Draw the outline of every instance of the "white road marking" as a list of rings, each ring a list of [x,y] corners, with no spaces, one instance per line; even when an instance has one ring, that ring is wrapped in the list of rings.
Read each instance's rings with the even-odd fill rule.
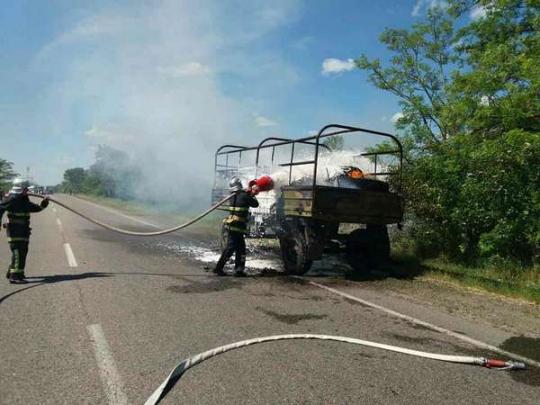
[[[104,334],[102,328],[99,324],[93,324],[87,326],[94,347],[95,355],[100,375],[104,388],[108,403],[116,405],[128,404],[128,399],[126,394],[124,393],[122,381],[119,373],[117,369],[108,344]]]
[[[57,213],[57,211],[55,207],[52,208],[52,209],[54,213]]]
[[[59,218],[56,218],[56,222],[59,227],[61,228],[62,226],[62,224]]]
[[[401,313],[382,306],[365,300],[316,282],[308,281],[309,284],[354,301],[410,322],[453,337],[478,347],[485,349],[507,356],[515,360],[519,360],[527,364],[540,367],[540,362],[534,360],[515,353],[504,350],[489,344],[452,331],[410,316]],[[304,279],[297,276],[292,276],[299,279]]]
[[[78,267],[78,265],[73,252],[69,243],[64,243],[64,249],[68,263],[69,267]]]

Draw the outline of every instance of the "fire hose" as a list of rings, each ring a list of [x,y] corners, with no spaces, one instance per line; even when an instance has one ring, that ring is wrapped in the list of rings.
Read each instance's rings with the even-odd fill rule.
[[[102,222],[86,215],[53,198],[48,197],[49,200],[75,214],[83,218],[92,223],[109,230],[126,235],[147,237],[148,236],[156,236],[171,233],[185,228],[197,222],[215,210],[220,206],[232,198],[236,194],[232,194],[224,198],[196,217],[187,222],[174,227],[152,232],[141,232],[125,230]],[[28,193],[29,196],[36,197],[43,199],[47,197],[38,194]]]
[[[178,364],[161,384],[146,401],[144,405],[151,405],[158,404],[172,389],[188,369],[211,358],[230,351],[253,345],[281,340],[296,340],[301,339],[335,341],[377,348],[404,354],[447,362],[476,365],[503,370],[517,370],[526,368],[525,364],[520,362],[489,359],[481,357],[461,356],[439,354],[414,350],[396,346],[358,339],[339,336],[311,334],[291,334],[287,335],[279,335],[256,338],[242,341],[222,346],[209,350],[188,358]],[[236,195],[231,194],[218,202],[201,214],[186,223],[170,228],[153,232],[136,232],[115,227],[92,218],[74,209],[59,201],[49,197],[49,200],[91,222],[106,229],[123,234],[137,236],[155,236],[170,233],[190,226],[203,218]],[[46,197],[36,194],[28,194],[33,197],[44,198]]]
[[[352,338],[339,336],[312,334],[288,334],[263,337],[246,340],[226,345],[209,350],[188,358],[183,361],[176,366],[162,383],[152,394],[145,403],[145,405],[154,405],[159,403],[171,390],[187,370],[200,363],[211,358],[229,351],[257,344],[282,340],[304,339],[334,341],[348,343],[376,348],[419,357],[448,362],[483,366],[489,368],[494,368],[500,370],[508,370],[512,369],[517,370],[526,368],[524,363],[519,362],[490,359],[479,357],[448,355],[419,351],[396,346]]]

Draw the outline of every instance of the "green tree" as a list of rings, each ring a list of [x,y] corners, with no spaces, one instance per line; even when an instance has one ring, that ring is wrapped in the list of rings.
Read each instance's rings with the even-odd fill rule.
[[[335,136],[328,137],[321,143],[326,146],[332,151],[342,151],[344,147],[344,140],[343,136],[339,135],[333,135]]]
[[[455,72],[452,83],[449,87],[449,96],[452,100],[445,112],[447,118],[458,123],[461,131],[484,137],[494,137],[513,129],[522,129],[528,131],[540,131],[540,18],[540,9],[538,1],[526,0],[493,0],[472,1],[460,0],[454,2],[450,12],[457,17],[463,16],[472,6],[483,7],[484,16],[477,19],[458,31],[456,38],[459,44],[457,48],[462,62],[467,68]]]
[[[63,176],[64,180],[62,184],[62,189],[64,192],[75,193],[80,193],[82,190],[83,192],[84,184],[87,174],[84,168],[72,168],[65,171]]]
[[[370,71],[370,78],[375,85],[398,96],[404,113],[397,126],[406,145],[408,164],[405,171],[405,194],[412,226],[411,231],[420,252],[424,254],[442,254],[452,258],[472,261],[495,257],[512,258],[529,264],[538,259],[540,239],[540,183],[538,169],[540,165],[540,73],[538,61],[540,57],[540,19],[537,1],[515,0],[450,0],[448,10],[436,8],[428,13],[426,20],[413,26],[411,30],[386,30],[380,38],[394,54],[388,67],[383,68],[378,60],[369,61],[365,56],[358,60],[359,67]],[[473,7],[483,11],[483,16],[463,25]],[[453,29],[459,24],[463,26],[457,30]]]
[[[397,122],[397,128],[407,130],[417,146],[426,147],[446,141],[453,132],[453,128],[445,118],[443,111],[448,102],[447,95],[445,90],[449,80],[449,71],[457,60],[457,55],[454,48],[455,42],[454,19],[438,6],[429,10],[425,21],[413,25],[411,30],[399,29],[386,29],[380,36],[381,41],[393,55],[388,65],[384,66],[379,59],[370,59],[364,54],[356,61],[358,68],[368,71],[370,81],[379,88],[390,92],[398,97],[403,115]]]
[[[17,176],[17,173],[13,169],[13,163],[6,160],[0,158],[0,191],[4,190],[4,192],[8,190],[11,184],[11,180]]]

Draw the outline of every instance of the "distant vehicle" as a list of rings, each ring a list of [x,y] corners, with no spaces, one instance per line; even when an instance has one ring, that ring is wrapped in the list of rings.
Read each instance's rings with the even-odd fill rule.
[[[328,125],[321,129],[317,135],[298,139],[267,138],[254,147],[224,145],[215,152],[215,179],[212,197],[214,203],[230,194],[226,184],[231,177],[236,176],[245,180],[254,179],[264,171],[272,177],[276,186],[269,202],[264,202],[268,197],[264,193],[259,195],[260,208],[253,209],[248,224],[249,236],[254,238],[275,237],[279,239],[284,268],[290,274],[302,275],[309,270],[313,261],[321,259],[325,251],[345,251],[348,262],[355,271],[365,271],[367,266],[389,259],[390,246],[387,224],[401,224],[403,217],[403,200],[401,194],[401,170],[403,158],[402,145],[394,135],[372,130],[340,125]],[[348,151],[354,166],[345,167],[336,165],[336,152],[320,140],[337,135],[341,136],[350,134],[381,137],[390,141],[374,152],[359,153]],[[381,164],[386,155],[398,160],[390,170],[388,165]],[[368,163],[375,168],[365,175],[359,167],[360,162]],[[261,164],[262,150],[271,160],[269,164]],[[227,232],[222,229],[220,239],[221,244],[226,243]],[[301,147],[310,149],[309,153],[295,154]],[[387,180],[393,176],[397,176],[391,186]],[[274,169],[281,179],[267,171]]]

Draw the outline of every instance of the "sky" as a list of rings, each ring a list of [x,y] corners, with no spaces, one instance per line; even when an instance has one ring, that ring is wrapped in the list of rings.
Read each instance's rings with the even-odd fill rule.
[[[385,27],[406,28],[423,16],[429,7],[444,2],[440,0],[158,0],[81,1],[68,0],[3,0],[0,13],[0,157],[13,162],[17,171],[24,174],[28,166],[33,179],[42,184],[59,184],[65,168],[88,167],[93,161],[97,145],[104,144],[124,150],[146,165],[148,175],[156,178],[157,185],[166,187],[168,182],[191,188],[196,181],[207,182],[215,149],[223,143],[255,144],[267,136],[298,137],[307,135],[328,123],[342,123],[386,131],[393,131],[393,118],[400,112],[397,99],[369,84],[366,73],[354,67],[353,60],[363,54],[384,59],[389,56],[377,39]]]

